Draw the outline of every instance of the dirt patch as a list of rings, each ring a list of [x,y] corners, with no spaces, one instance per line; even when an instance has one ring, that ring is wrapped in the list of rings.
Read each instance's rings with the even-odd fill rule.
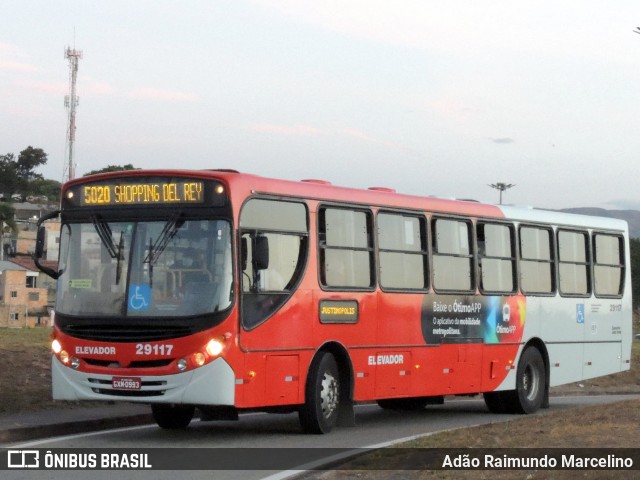
[[[87,403],[61,401],[52,401],[51,388],[51,361],[50,338],[51,330],[47,328],[26,328],[16,329],[0,328],[0,363],[2,370],[0,377],[0,415],[7,414],[38,411],[53,408],[73,408],[80,405],[88,407]]]

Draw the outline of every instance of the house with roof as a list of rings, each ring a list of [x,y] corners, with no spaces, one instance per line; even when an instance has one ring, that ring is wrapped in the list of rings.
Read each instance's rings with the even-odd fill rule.
[[[37,269],[30,258],[22,257],[18,262],[12,261],[0,261],[0,327],[26,327],[45,326],[49,324],[49,313],[52,305],[49,300],[49,289],[40,277],[45,277]]]
[[[40,217],[52,210],[51,206],[24,202],[13,204],[18,231],[11,232],[8,228],[3,231],[0,253],[0,327],[31,327],[50,324],[49,318],[55,302],[56,281],[39,271],[31,256],[35,250],[36,224]],[[41,264],[57,270],[60,222],[50,222],[44,225],[46,230],[45,243],[45,257],[41,260]]]

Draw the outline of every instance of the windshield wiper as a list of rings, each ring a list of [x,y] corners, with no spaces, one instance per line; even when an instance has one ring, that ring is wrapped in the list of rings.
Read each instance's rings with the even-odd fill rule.
[[[113,242],[111,229],[107,222],[105,222],[101,217],[100,219],[96,216],[92,214],[91,219],[95,229],[104,246],[111,257],[112,258],[116,258],[119,256],[119,252],[117,248]]]
[[[102,243],[112,259],[117,259],[116,270],[116,285],[119,284],[122,270],[121,260],[124,260],[124,230],[120,234],[120,238],[117,246],[114,244],[112,236],[112,231],[108,223],[101,218],[99,218],[95,215],[91,215],[91,219],[95,229]]]
[[[122,266],[121,262],[124,258],[124,231],[121,231],[117,251],[116,277],[115,283],[118,285],[120,281],[122,270]]]
[[[184,225],[185,221],[182,217],[183,216],[182,212],[177,212],[172,218],[168,220],[159,236],[155,242],[150,241],[148,252],[143,263],[155,264],[156,262],[162,254],[168,244],[182,226]]]
[[[154,243],[150,236],[149,241],[148,252],[143,262],[149,264],[149,278],[150,286],[153,286],[153,267],[162,254],[168,244],[177,233],[180,228],[184,225],[185,221],[182,217],[182,212],[177,212],[171,219],[167,221],[157,239]]]
[[[151,288],[153,285],[153,266],[155,262],[154,255],[154,249],[152,239],[150,236],[149,241],[148,253],[147,258],[150,260],[148,261],[149,267],[149,282]],[[147,259],[145,259],[144,263],[147,263]]]

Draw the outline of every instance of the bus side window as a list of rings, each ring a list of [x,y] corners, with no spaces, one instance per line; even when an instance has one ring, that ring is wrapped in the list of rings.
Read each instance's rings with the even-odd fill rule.
[[[561,295],[572,296],[589,296],[591,292],[590,287],[590,271],[589,236],[587,232],[579,232],[564,230],[559,230],[557,234],[558,253],[559,290]]]
[[[514,230],[512,225],[478,222],[476,230],[480,289],[483,292],[500,293],[500,294],[516,292],[516,268]]]
[[[381,287],[386,290],[426,290],[428,286],[428,257],[426,223],[423,217],[387,212],[379,212],[377,218],[377,233],[379,252],[379,274]]]
[[[473,253],[471,247],[471,223],[466,220],[435,218],[432,222],[433,239],[433,284],[435,290],[462,291],[470,291],[474,288],[473,267]]]
[[[548,228],[536,227],[520,226],[520,278],[522,291],[526,294],[534,294],[549,295],[555,293],[555,287],[554,266],[555,260],[553,254],[554,250],[552,230]]]
[[[327,208],[320,209],[319,216],[320,277],[323,285],[330,288],[349,289],[369,289],[374,287],[375,283],[373,236],[373,222],[371,212],[367,210],[359,210],[344,208]]]

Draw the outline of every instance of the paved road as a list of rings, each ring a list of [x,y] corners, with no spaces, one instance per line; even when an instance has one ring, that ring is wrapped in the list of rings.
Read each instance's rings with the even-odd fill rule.
[[[249,414],[242,416],[239,422],[193,422],[188,430],[175,432],[164,431],[154,425],[142,426],[26,442],[15,444],[12,448],[157,448],[194,447],[217,448],[290,448],[310,447],[322,452],[321,448],[356,448],[382,444],[388,442],[438,431],[475,425],[505,421],[519,416],[490,414],[480,399],[447,401],[443,406],[431,406],[420,412],[399,412],[383,410],[373,405],[358,406],[356,410],[356,428],[339,428],[327,435],[306,435],[301,432],[296,415]],[[140,478],[158,480],[181,478],[224,479],[259,479],[279,472],[273,471],[239,470],[233,471],[191,471],[178,473],[167,471],[137,472],[91,472],[92,480],[119,478]],[[623,399],[640,398],[640,395],[622,396],[551,397],[551,410],[545,410],[541,414],[583,405],[609,403]],[[12,479],[38,479],[47,478],[82,479],[87,477],[87,472],[66,471],[62,472],[11,472],[3,478]],[[310,459],[291,458],[290,469]]]

